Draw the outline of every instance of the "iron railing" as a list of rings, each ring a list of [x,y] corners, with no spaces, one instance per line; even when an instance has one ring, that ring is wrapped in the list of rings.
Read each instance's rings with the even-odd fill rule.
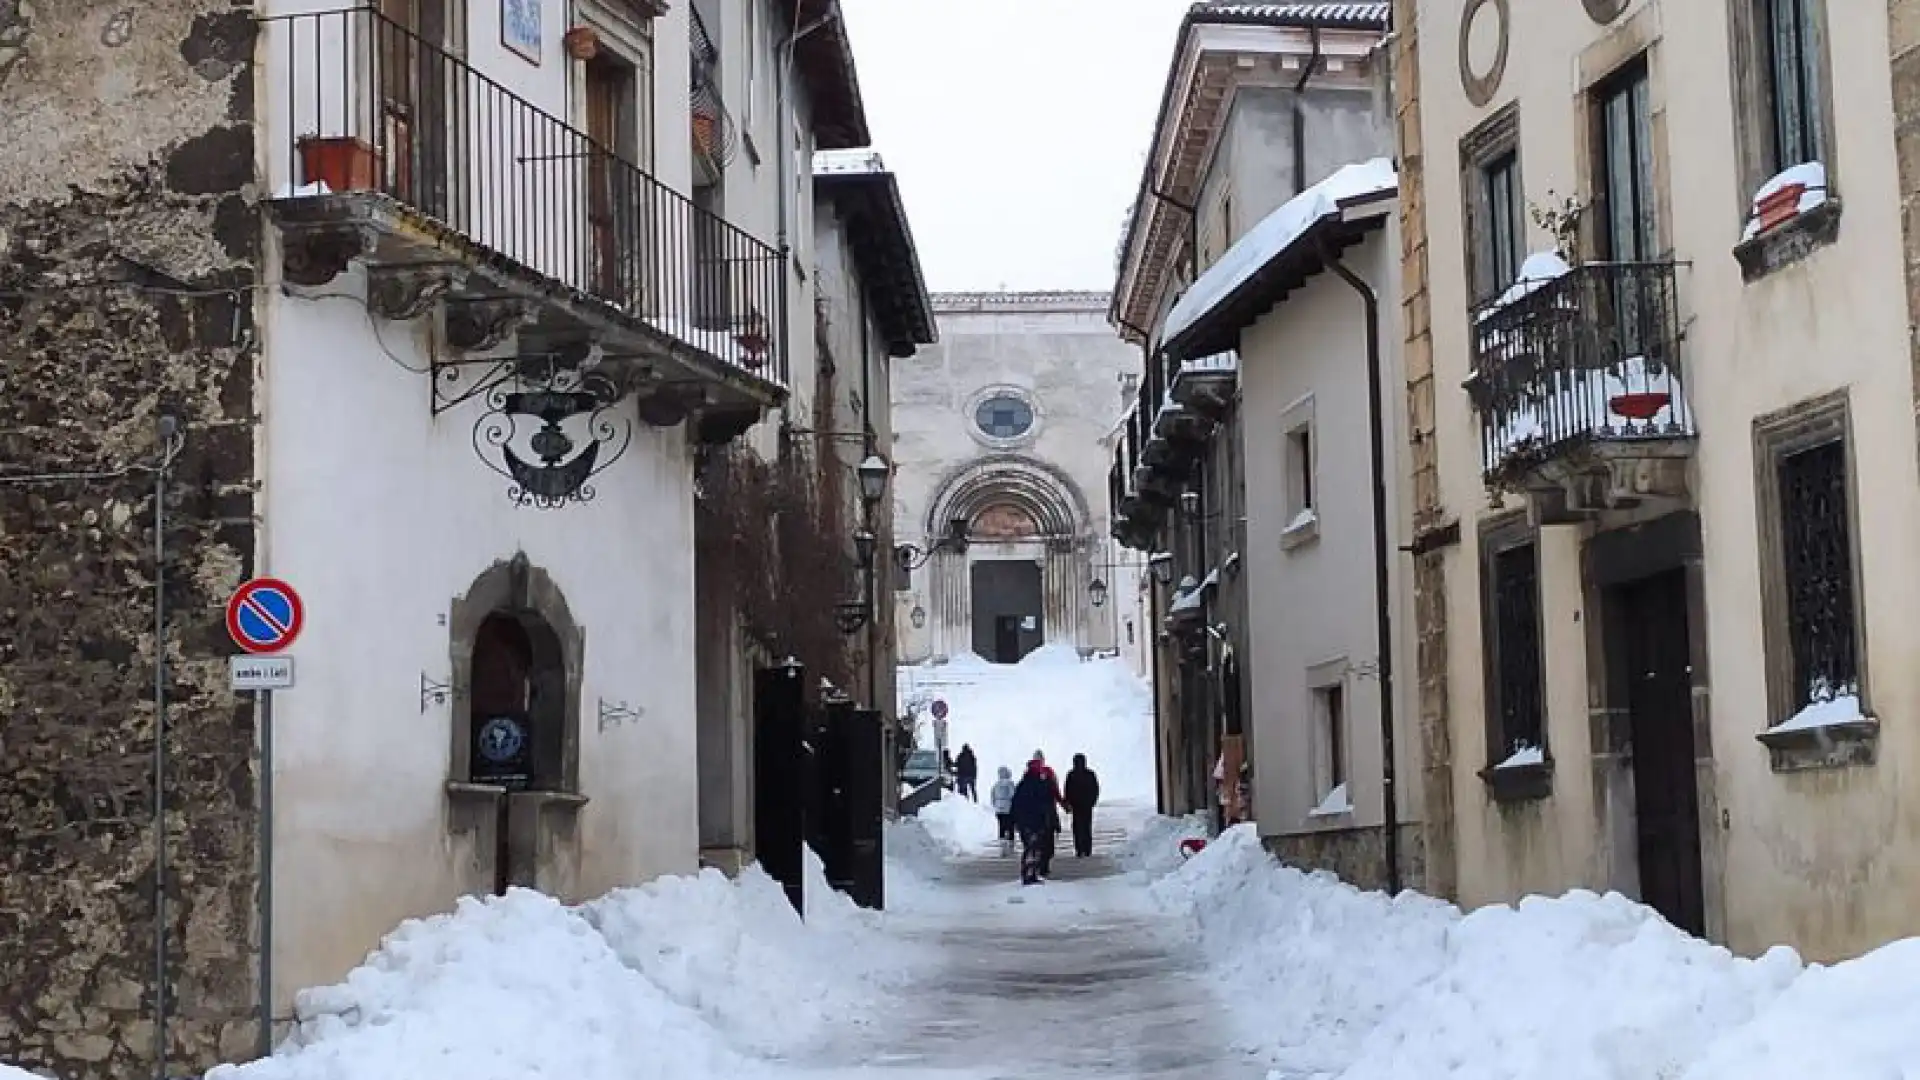
[[[1691,437],[1697,432],[1684,392],[1681,368],[1681,326],[1674,263],[1592,263],[1552,278],[1519,282],[1503,296],[1475,310],[1475,364],[1467,388],[1482,421],[1484,466],[1490,476],[1551,456],[1577,440],[1635,440]]]
[[[607,304],[732,366],[784,384],[789,373],[777,331],[781,310],[783,261],[779,252],[657,180],[617,152],[619,132],[584,133],[419,35],[370,9],[353,9],[265,18],[273,155],[269,162],[272,191],[281,199],[358,190],[389,196],[501,259]],[[552,85],[552,73],[526,67]]]

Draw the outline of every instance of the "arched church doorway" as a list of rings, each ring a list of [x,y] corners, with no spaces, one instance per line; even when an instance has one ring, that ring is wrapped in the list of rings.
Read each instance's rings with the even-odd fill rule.
[[[1042,565],[1029,549],[1040,533],[1031,515],[1016,505],[1001,503],[988,507],[971,522],[970,533],[975,559],[970,568],[973,652],[995,663],[1014,664],[1046,641],[1045,592]]]

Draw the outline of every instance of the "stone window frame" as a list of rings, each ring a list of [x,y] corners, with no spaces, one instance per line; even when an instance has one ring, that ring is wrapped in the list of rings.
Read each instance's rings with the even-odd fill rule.
[[[1520,251],[1516,253],[1515,271],[1526,250],[1525,193],[1525,171],[1521,140],[1521,116],[1518,102],[1512,102],[1495,112],[1461,139],[1459,149],[1462,208],[1464,270],[1470,304],[1477,304],[1496,296],[1513,282],[1495,280],[1498,276],[1490,265],[1490,209],[1486,197],[1486,175],[1489,168],[1511,154],[1515,195],[1520,204],[1516,222]]]
[[[1599,195],[1606,185],[1606,157],[1607,146],[1604,99],[1638,68],[1646,82],[1648,98],[1647,136],[1651,160],[1650,192],[1654,222],[1654,253],[1648,256],[1649,262],[1671,257],[1673,212],[1670,151],[1667,136],[1667,108],[1658,9],[1645,6],[1579,55],[1578,66],[1581,135],[1578,166],[1588,209],[1582,222],[1586,251],[1614,258],[1604,236],[1607,226],[1600,212],[1606,201]]]
[[[1496,608],[1495,568],[1497,557],[1522,547],[1531,547],[1536,561],[1536,589],[1544,590],[1541,556],[1541,533],[1529,511],[1525,508],[1482,519],[1479,531],[1479,594],[1486,763],[1480,774],[1494,800],[1504,802],[1540,799],[1550,795],[1553,764],[1546,671],[1546,622],[1544,610],[1537,605],[1534,632],[1541,661],[1540,715],[1538,738],[1542,763],[1495,768],[1508,757],[1507,736],[1502,719],[1501,672],[1501,647]]]
[[[963,407],[963,422],[968,433],[979,444],[995,450],[1014,450],[1029,447],[1037,441],[1045,427],[1047,418],[1045,411],[1030,390],[1021,386],[1005,383],[996,383],[977,388],[967,399]],[[1025,431],[1015,436],[1003,438],[984,430],[977,421],[978,409],[987,401],[1001,396],[1017,398],[1027,406],[1031,414],[1031,422]]]
[[[1308,694],[1310,788],[1314,805],[1324,800],[1338,783],[1350,784],[1353,779],[1352,738],[1353,699],[1348,677],[1353,668],[1347,656],[1341,655],[1307,666],[1304,686]],[[1325,702],[1329,690],[1339,690],[1341,700],[1340,733],[1337,739],[1330,739]],[[1353,791],[1349,785],[1348,798],[1350,809],[1330,814],[1308,815],[1310,823],[1344,822],[1352,817]],[[1336,752],[1328,743],[1337,744],[1337,763],[1332,760]]]
[[[1310,391],[1285,408],[1279,418],[1281,436],[1280,451],[1282,470],[1282,516],[1280,543],[1283,550],[1291,552],[1317,540],[1321,530],[1319,508],[1321,439],[1317,428],[1315,397]],[[1309,460],[1305,464],[1306,484],[1297,499],[1294,480],[1299,465],[1296,439],[1304,432]],[[1294,524],[1306,511],[1312,514],[1304,521]]]
[[[1783,460],[1794,453],[1839,442],[1846,450],[1846,520],[1853,592],[1853,622],[1861,711],[1867,719],[1849,724],[1785,732],[1763,731],[1755,737],[1768,748],[1772,770],[1784,772],[1873,764],[1877,756],[1878,723],[1873,719],[1864,580],[1861,553],[1858,450],[1852,431],[1849,390],[1842,388],[1754,419],[1752,425],[1767,712],[1764,727],[1769,729],[1793,716],[1801,706],[1794,691],[1794,663],[1789,632],[1778,470]]]
[[[655,37],[652,22],[618,0],[576,0],[576,21],[595,29],[599,38],[599,47],[633,70],[633,100],[627,103],[633,109],[636,130],[632,132],[635,166],[649,173],[655,169],[657,144],[656,95]],[[577,127],[586,130],[586,70],[584,64],[572,64],[569,78],[573,85],[572,97],[581,111],[576,117]],[[617,153],[623,148],[611,147]]]
[[[1731,79],[1738,189],[1734,206],[1743,229],[1750,216],[1752,201],[1762,184],[1786,167],[1775,160],[1773,86],[1765,37],[1766,21],[1758,7],[1772,0],[1728,0]],[[1803,0],[1810,8],[1809,20],[1814,26],[1820,73],[1813,118],[1819,126],[1820,160],[1827,171],[1827,201],[1767,232],[1739,242],[1732,251],[1747,282],[1754,282],[1803,260],[1837,241],[1842,208],[1833,95],[1833,73],[1827,0]]]

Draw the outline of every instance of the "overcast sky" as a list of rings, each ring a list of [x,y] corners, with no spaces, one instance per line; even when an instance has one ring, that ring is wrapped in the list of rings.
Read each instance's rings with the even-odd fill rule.
[[[1186,0],[841,0],[876,149],[898,178],[928,284],[934,291],[1077,289],[1107,290],[1113,286],[1113,256],[1128,205],[1133,197]]]

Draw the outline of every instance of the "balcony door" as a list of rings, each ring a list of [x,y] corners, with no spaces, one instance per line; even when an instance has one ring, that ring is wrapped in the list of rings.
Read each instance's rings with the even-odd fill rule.
[[[587,132],[592,144],[588,174],[588,244],[592,293],[610,302],[625,306],[635,301],[637,257],[644,251],[636,225],[640,217],[636,201],[643,196],[633,166],[635,69],[604,51],[586,64],[585,89]]]
[[[454,188],[450,180],[453,102],[458,94],[461,66],[451,57],[462,37],[458,13],[450,8],[450,0],[377,0],[381,17],[374,24],[383,187],[390,194],[432,216],[455,226]]]
[[[1655,194],[1652,128],[1648,71],[1644,58],[1630,63],[1596,89],[1594,103],[1598,225],[1594,233],[1602,261],[1631,264],[1654,262],[1660,257],[1657,198]],[[1639,356],[1656,362],[1667,358],[1646,355],[1663,337],[1650,324],[1663,309],[1660,294],[1643,291],[1657,286],[1664,279],[1622,272],[1607,274],[1604,300],[1613,306],[1612,318],[1599,324],[1609,325],[1616,338],[1600,356],[1605,363]]]

